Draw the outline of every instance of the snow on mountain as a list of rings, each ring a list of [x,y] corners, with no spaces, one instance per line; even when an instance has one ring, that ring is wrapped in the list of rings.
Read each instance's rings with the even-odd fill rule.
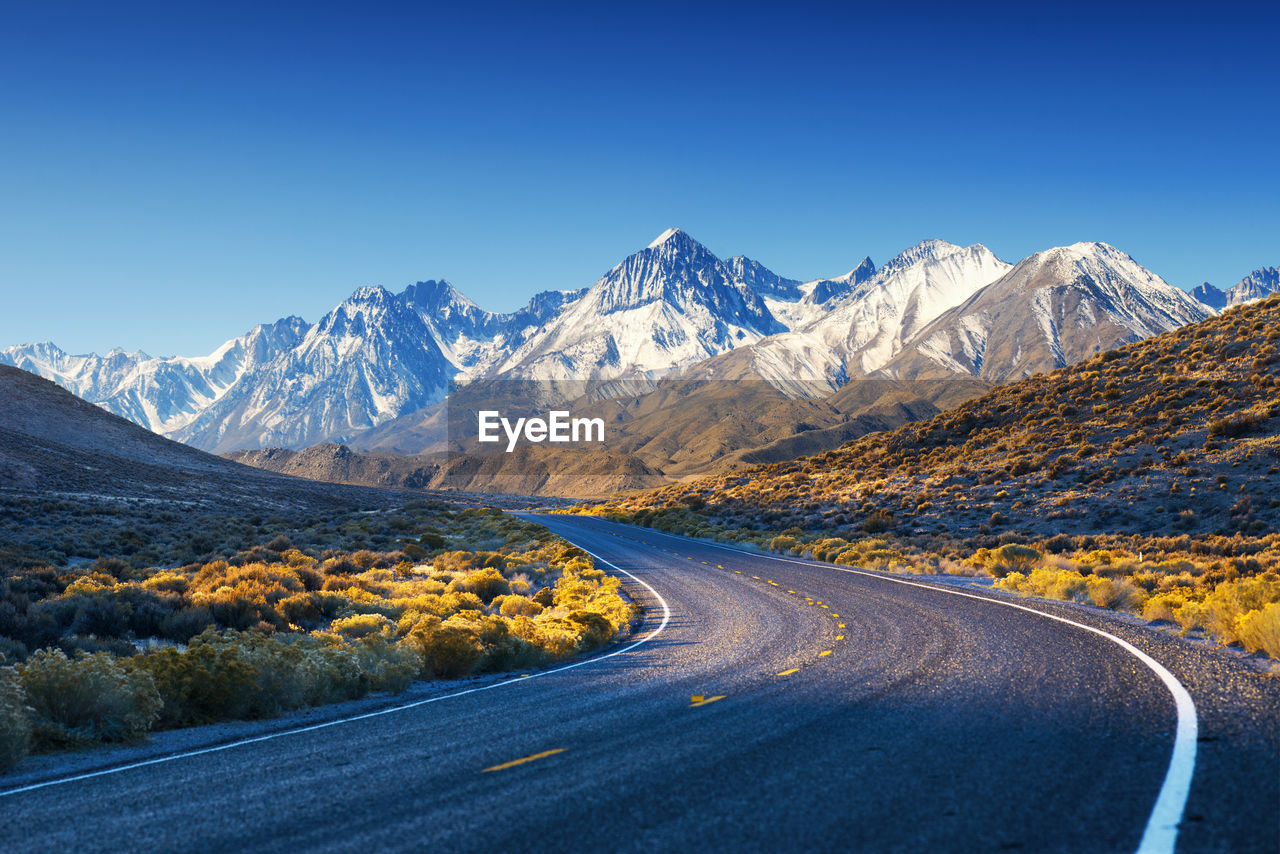
[[[498,366],[497,372],[519,378],[549,380],[583,380],[631,377],[651,379],[786,329],[770,312],[763,297],[736,277],[735,266],[722,261],[680,229],[668,229],[647,247],[614,267],[542,330],[534,334]],[[744,259],[737,267],[762,277],[769,272]],[[787,283],[770,273],[774,286],[785,288]]]
[[[934,320],[887,367],[887,373],[899,379],[935,379],[964,374],[995,382],[1004,382],[1081,361],[1098,352],[1205,319],[1213,311],[1135,262],[1130,256],[1104,243],[1079,243],[1037,253],[1023,260],[1000,279]]]
[[[729,271],[733,281],[759,295],[763,300],[770,314],[786,328],[793,328],[805,312],[804,299],[813,287],[797,280],[783,278],[757,262],[744,256],[734,256],[722,262]]]
[[[454,382],[466,382],[491,370],[493,365],[586,291],[550,291],[536,295],[525,308],[508,314],[487,313],[445,281],[416,282],[398,296],[378,287],[361,288],[313,326],[296,316],[260,326],[203,357],[156,358],[115,349],[106,355],[70,356],[49,342],[0,350],[0,360],[53,380],[77,395],[163,435],[212,451],[265,446],[301,447],[325,441],[344,440],[399,415],[440,401]]]
[[[544,380],[655,379],[669,372],[698,370],[717,379],[763,379],[795,396],[813,396],[856,377],[883,372],[906,379],[966,375],[996,381],[1084,359],[1093,352],[1201,319],[1210,312],[1217,292],[1229,305],[1256,299],[1278,289],[1276,268],[1261,268],[1225,294],[1206,285],[1195,291],[1211,308],[1166,283],[1106,244],[1082,243],[1035,254],[1012,268],[981,245],[962,247],[931,239],[907,250],[877,270],[869,257],[844,276],[805,282],[785,278],[743,255],[721,260],[680,229],[668,229],[646,248],[622,261],[588,289],[546,291],[512,313],[486,312],[444,280],[419,281],[397,295],[379,287],[360,288],[313,326],[294,316],[259,326],[205,356],[160,358],[116,349],[105,355],[69,355],[49,342],[2,349],[0,360],[53,380],[79,396],[162,434],[214,452],[268,446],[300,447],[348,439],[439,402],[454,385],[498,377]]]
[[[827,303],[834,299],[849,295],[855,291],[857,286],[869,280],[877,272],[875,266],[870,257],[866,257],[855,269],[840,277],[815,281],[807,294],[807,303],[818,305]]]
[[[323,441],[344,440],[408,411],[419,409],[443,399],[457,370],[437,344],[430,328],[410,303],[378,286],[359,289],[308,330],[299,344],[239,383],[187,425],[173,433],[173,437],[203,449],[220,452],[249,447],[299,447]]]
[[[1233,306],[1255,301],[1263,298],[1272,293],[1280,292],[1280,268],[1274,267],[1264,267],[1253,272],[1227,292],[1227,304]]]
[[[852,377],[869,375],[885,365],[934,318],[964,301],[1011,269],[983,245],[962,247],[939,240],[928,240],[908,249],[871,274],[865,272],[874,268],[869,259],[847,276],[843,288],[830,287],[824,291],[834,295],[819,305],[822,310],[792,331],[769,338],[752,348],[755,371],[770,383],[796,393],[816,387],[836,388]],[[808,296],[820,293],[816,288]]]
[[[153,358],[141,352],[128,353],[116,348],[103,357],[95,354],[71,356],[49,342],[12,347],[0,351],[0,363],[13,365],[54,381],[76,394],[157,433],[168,435],[184,427],[224,395],[243,377],[250,374],[299,343],[308,326],[300,317],[288,317],[271,324],[260,325],[244,335],[227,341],[212,353],[202,357]]]

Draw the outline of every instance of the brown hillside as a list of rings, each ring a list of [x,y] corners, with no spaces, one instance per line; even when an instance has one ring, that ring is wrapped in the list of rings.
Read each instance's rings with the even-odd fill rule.
[[[727,523],[809,528],[955,532],[1088,533],[1092,532],[1258,534],[1277,531],[1280,514],[1280,296],[1175,331],[1102,354],[1083,363],[1002,387],[929,420],[862,438],[824,454],[708,478],[635,497],[624,505],[632,509],[672,504],[697,507]]]
[[[57,565],[73,559],[123,556],[139,563],[185,560],[224,547],[252,541],[282,518],[315,520],[319,523],[359,509],[384,507],[405,501],[405,495],[365,488],[324,485],[240,465],[162,437],[80,399],[55,384],[19,369],[0,365],[0,574],[16,566],[47,563]]]

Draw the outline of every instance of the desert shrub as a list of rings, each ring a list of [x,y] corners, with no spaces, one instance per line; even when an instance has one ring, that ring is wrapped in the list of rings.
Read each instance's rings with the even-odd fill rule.
[[[1247,650],[1252,652],[1263,651],[1274,658],[1280,658],[1280,603],[1270,602],[1260,609],[1251,611],[1237,618],[1236,635]]]
[[[850,544],[846,539],[836,537],[819,540],[811,544],[808,549],[814,559],[821,561],[831,561],[844,550],[848,548]]]
[[[483,568],[468,572],[464,575],[454,580],[450,585],[450,589],[474,594],[485,604],[489,603],[493,598],[511,592],[507,579],[495,568]]]
[[[327,637],[269,635],[256,631],[242,632],[209,630],[194,639],[187,650],[164,649],[134,660],[152,674],[164,703],[160,723],[164,727],[188,726],[222,720],[273,717],[286,710],[360,697],[381,687],[400,689],[420,667],[411,650],[393,651],[383,638],[370,638],[349,647],[336,635]]]
[[[1240,619],[1253,611],[1260,611],[1268,605],[1280,601],[1280,580],[1258,577],[1221,582],[1204,598],[1205,629],[1227,642],[1237,642],[1242,640],[1238,633]]]
[[[386,636],[379,634],[364,638],[354,648],[359,668],[368,682],[370,690],[401,693],[422,671],[422,660],[416,649],[410,645],[392,643]]]
[[[584,610],[571,613],[568,617],[569,621],[582,627],[577,646],[580,651],[588,651],[598,649],[612,639],[615,632],[614,625],[603,615],[597,612]]]
[[[161,700],[150,674],[106,653],[79,654],[70,659],[60,650],[45,649],[36,652],[19,669],[23,689],[33,710],[34,738],[37,748],[133,740],[145,734],[160,713]]]
[[[216,622],[210,610],[205,607],[188,607],[172,612],[161,621],[158,632],[161,637],[179,643],[185,643],[193,637],[214,626]]]
[[[1032,570],[1028,575],[1018,572],[1011,572],[995,583],[997,587],[1017,591],[1025,594],[1066,601],[1089,602],[1087,579],[1077,571],[1041,568]]]
[[[1155,593],[1149,597],[1143,605],[1142,616],[1148,620],[1163,620],[1180,624],[1185,628],[1199,622],[1203,609],[1201,603],[1202,597],[1197,597],[1193,589],[1181,586]]]
[[[329,630],[346,638],[363,638],[370,635],[388,633],[392,630],[392,622],[383,614],[357,614],[349,617],[337,619],[332,622]]]
[[[450,618],[445,625],[463,628],[477,637],[485,653],[475,668],[481,671],[498,671],[531,666],[542,662],[548,658],[543,651],[526,637],[512,630],[515,622],[492,615],[482,615],[476,612],[464,612]]]
[[[523,616],[534,617],[541,613],[545,608],[525,595],[511,594],[500,598],[499,613],[507,617]],[[499,601],[495,598],[495,603]]]
[[[63,671],[115,662],[118,671],[152,688],[152,715],[163,728],[272,716],[289,709],[360,697],[372,690],[400,690],[416,677],[454,677],[473,672],[534,666],[596,647],[626,632],[638,610],[620,594],[620,582],[596,569],[588,556],[537,526],[491,511],[435,512],[454,550],[432,555],[432,566],[412,566],[402,552],[373,550],[403,543],[414,527],[409,517],[387,520],[363,515],[334,525],[369,547],[354,554],[293,545],[298,537],[255,546],[243,536],[208,536],[199,548],[204,562],[175,569],[143,570],[144,564],[104,563],[70,573],[32,567],[0,581],[0,628],[5,652],[25,658],[28,649],[62,646]],[[40,747],[125,737],[106,720],[97,729],[72,723],[37,727]],[[64,706],[83,700],[67,673],[55,674],[45,652],[32,672],[60,679],[46,694]],[[131,638],[158,636],[188,646],[137,654]],[[686,527],[697,520],[675,512],[672,521]],[[240,550],[221,560],[216,548]],[[378,539],[384,527],[398,536]],[[102,692],[106,702],[122,692]]]
[[[457,678],[471,673],[478,665],[484,654],[483,646],[476,634],[468,629],[454,625],[437,624],[414,630],[404,641],[418,653],[421,662],[422,674],[425,678]]]
[[[1094,576],[1090,576],[1085,579],[1087,593],[1094,605],[1115,610],[1133,611],[1146,600],[1146,594],[1128,579]]]
[[[797,547],[798,543],[795,537],[787,535],[780,535],[772,538],[769,544],[769,550],[776,553],[793,553]]]
[[[1233,418],[1225,418],[1213,421],[1208,427],[1208,434],[1209,438],[1228,437],[1233,438],[1245,435],[1257,429],[1267,421],[1267,414],[1251,412],[1242,414]]]
[[[1026,573],[1038,565],[1042,559],[1041,553],[1032,547],[1016,544],[1007,544],[994,549],[979,549],[972,560],[975,564],[984,568],[996,578],[1001,578],[1011,573]]]
[[[161,571],[143,580],[142,585],[144,589],[161,592],[185,593],[190,585],[190,579],[187,575],[172,571]]]
[[[874,512],[865,518],[860,526],[863,531],[870,534],[881,533],[889,530],[895,526],[896,521],[892,513],[882,509]]]
[[[18,672],[13,667],[0,667],[0,773],[6,771],[22,759],[28,751],[31,733],[30,711]]]

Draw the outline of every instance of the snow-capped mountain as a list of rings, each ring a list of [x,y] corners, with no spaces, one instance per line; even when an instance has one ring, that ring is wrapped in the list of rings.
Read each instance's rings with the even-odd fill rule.
[[[288,317],[271,324],[260,325],[244,335],[229,340],[212,353],[202,357],[153,358],[142,352],[129,353],[116,349],[101,357],[95,354],[71,356],[49,342],[8,348],[0,352],[0,363],[13,365],[54,381],[83,398],[158,433],[172,436],[225,396],[243,377],[251,375],[301,342],[308,326],[301,317]]]
[[[1274,267],[1264,267],[1253,272],[1227,292],[1227,304],[1233,306],[1255,301],[1263,298],[1273,293],[1280,292],[1280,268]]]
[[[681,230],[668,229],[644,249],[615,266],[544,329],[533,334],[500,365],[497,372],[518,378],[548,380],[591,380],[630,377],[652,379],[677,368],[688,366],[786,329],[770,312],[762,295],[736,277],[735,270]],[[745,258],[736,266],[777,290],[786,290],[787,283]]]
[[[590,287],[543,292],[515,313],[488,313],[445,281],[419,281],[397,295],[380,287],[361,288],[312,326],[296,316],[259,326],[205,356],[160,358],[116,349],[105,355],[69,355],[49,342],[2,349],[0,360],[55,381],[82,397],[161,434],[214,451],[271,446],[300,447],[352,438],[372,430],[393,430],[400,421],[441,401],[455,385],[497,378],[579,381],[635,377],[650,382],[672,372],[695,378],[763,380],[795,397],[821,395],[859,376],[933,380],[961,375],[996,382],[1077,361],[1097,351],[1202,319],[1215,309],[1181,292],[1107,244],[1083,243],[1036,253],[1012,268],[981,245],[962,247],[936,240],[923,241],[877,269],[869,257],[842,276],[805,282],[785,278],[743,255],[722,260],[679,229],[669,229],[649,246],[627,258]],[[1229,306],[1280,290],[1275,267],[1256,271],[1226,293],[1206,285],[1196,291],[1206,304],[1219,293]]]
[[[819,308],[812,318],[789,332],[769,338],[750,349],[755,373],[774,385],[798,394],[810,394],[815,389],[835,389],[853,377],[869,375],[883,367],[932,320],[1002,276],[1011,267],[982,245],[962,247],[939,240],[927,240],[907,250],[876,271],[869,260],[841,280],[825,280],[809,291],[805,299]],[[822,293],[829,296],[823,303],[815,300]],[[827,287],[843,280],[845,287]]]
[[[401,414],[436,403],[446,395],[457,369],[436,343],[431,330],[406,299],[379,287],[363,287],[309,329],[300,343],[240,382],[183,428],[173,432],[173,438],[210,451],[221,452],[248,447],[297,447],[323,440],[344,440]]]
[[[418,313],[435,343],[459,372],[459,380],[466,381],[485,375],[502,359],[563,309],[565,305],[580,298],[586,289],[542,292],[534,296],[527,306],[509,314],[496,314],[483,310],[445,281],[431,280],[410,285],[398,298]]]
[[[898,379],[940,379],[961,374],[999,383],[1079,362],[1096,353],[1208,318],[1213,313],[1185,292],[1170,285],[1124,253],[1104,243],[1079,243],[1037,253],[1021,261],[1008,273],[926,326],[908,347],[888,364],[886,373]]]
[[[1190,292],[1193,297],[1216,311],[1220,311],[1225,308],[1255,301],[1280,291],[1280,267],[1264,267],[1252,272],[1229,290],[1224,291],[1207,282],[1202,283]]]

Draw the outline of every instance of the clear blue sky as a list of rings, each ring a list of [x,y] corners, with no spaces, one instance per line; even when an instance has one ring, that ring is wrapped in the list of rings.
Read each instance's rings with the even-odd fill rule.
[[[1176,285],[1231,284],[1256,267],[1280,263],[1280,85],[1274,3],[1131,7],[1049,4],[1044,8],[905,3],[898,12],[800,3],[477,4],[447,10],[380,4],[4,3],[0,24],[0,346],[49,338],[74,353],[120,347],[197,355],[261,322],[296,313],[312,322],[362,284],[399,289],[418,279],[445,277],[487,309],[511,310],[538,290],[584,286],[670,225],[679,225],[720,255],[747,254],[783,274],[801,279],[843,273],[868,254],[879,263],[926,236],[987,245],[1007,260],[1081,239],[1112,242]]]

